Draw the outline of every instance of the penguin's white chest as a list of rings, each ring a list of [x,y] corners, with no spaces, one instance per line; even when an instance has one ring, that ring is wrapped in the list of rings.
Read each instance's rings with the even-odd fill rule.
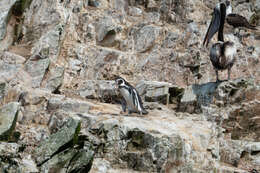
[[[136,109],[134,103],[133,97],[132,96],[127,89],[123,88],[122,89],[121,87],[120,92],[124,98],[127,104],[128,109],[135,110]]]

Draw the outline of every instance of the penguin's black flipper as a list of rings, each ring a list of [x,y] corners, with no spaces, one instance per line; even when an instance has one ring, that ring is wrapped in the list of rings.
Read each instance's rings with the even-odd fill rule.
[[[121,100],[121,104],[123,112],[126,112],[126,108],[127,104],[125,100],[125,99],[122,98]]]

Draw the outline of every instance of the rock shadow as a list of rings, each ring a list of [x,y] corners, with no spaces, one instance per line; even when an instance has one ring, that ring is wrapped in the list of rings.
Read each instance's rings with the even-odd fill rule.
[[[196,95],[197,102],[201,107],[201,105],[206,106],[208,106],[211,102],[212,104],[213,97],[216,92],[216,90],[221,83],[225,81],[218,81],[216,82],[210,82],[202,84],[193,84],[192,86],[192,90],[195,95]]]

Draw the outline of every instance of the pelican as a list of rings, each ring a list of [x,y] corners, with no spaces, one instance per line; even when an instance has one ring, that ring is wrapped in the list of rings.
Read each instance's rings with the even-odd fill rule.
[[[228,70],[228,80],[230,80],[230,77],[231,69],[235,61],[235,58],[237,50],[235,45],[234,42],[230,41],[224,41],[224,38],[223,31],[227,13],[230,14],[231,11],[227,4],[223,2],[219,3],[218,3],[214,9],[214,10],[211,22],[204,39],[203,44],[204,46],[206,43],[206,47],[207,47],[211,39],[217,31],[218,33],[218,42],[212,45],[211,49],[210,50],[210,59],[216,73],[216,80],[219,81],[218,72],[220,70]]]

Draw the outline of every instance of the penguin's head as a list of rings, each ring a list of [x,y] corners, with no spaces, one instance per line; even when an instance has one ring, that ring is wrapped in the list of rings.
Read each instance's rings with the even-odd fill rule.
[[[115,80],[116,87],[118,88],[122,87],[126,85],[126,81],[121,77],[117,77]]]
[[[226,6],[230,6],[231,2],[228,0],[225,1],[226,5]]]

